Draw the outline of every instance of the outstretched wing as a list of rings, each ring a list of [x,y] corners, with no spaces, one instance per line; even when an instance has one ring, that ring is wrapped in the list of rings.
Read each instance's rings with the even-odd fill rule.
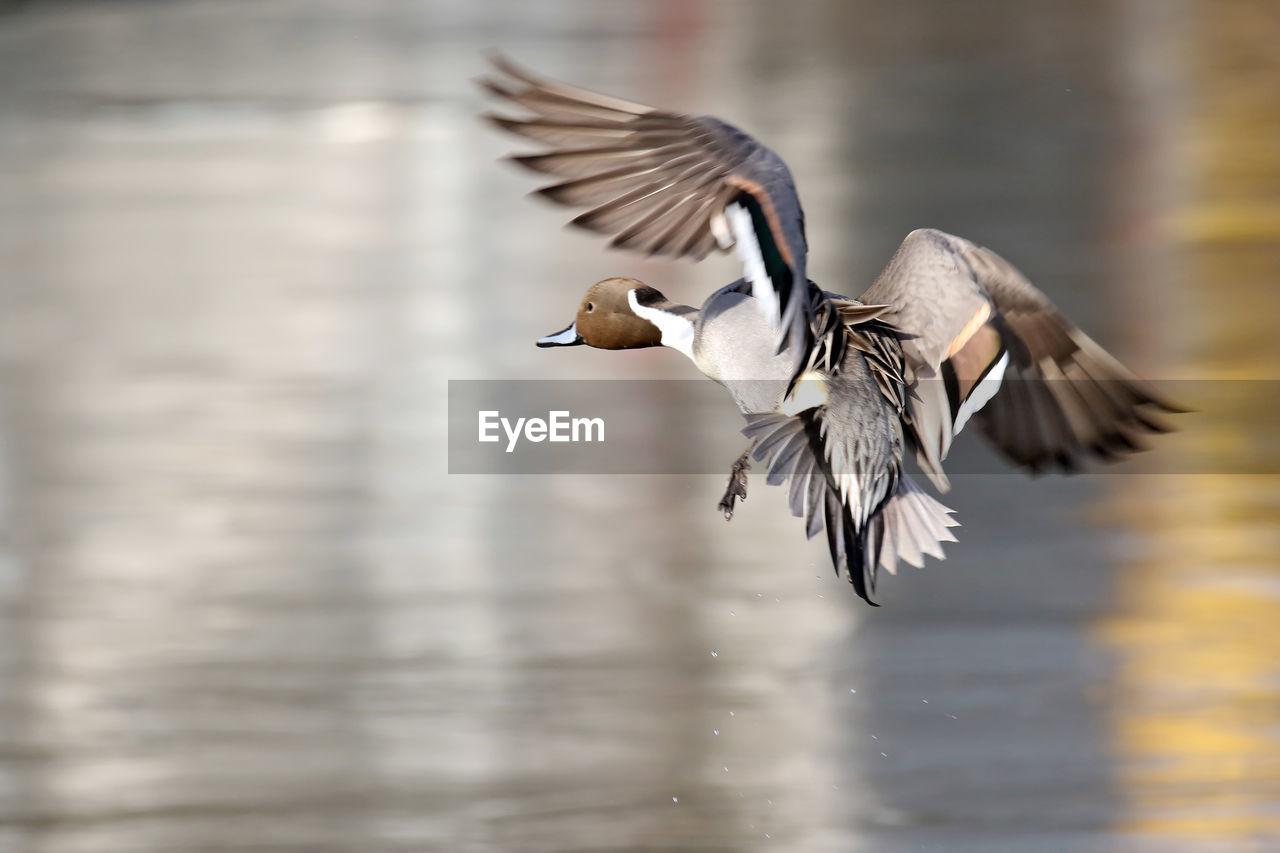
[[[798,361],[807,353],[814,313],[805,272],[806,247],[802,212],[790,172],[780,157],[745,133],[720,120],[665,111],[535,77],[497,55],[489,58],[499,77],[479,81],[489,93],[532,113],[524,117],[486,115],[498,127],[549,146],[545,152],[513,156],[512,160],[529,169],[560,179],[537,193],[562,205],[589,208],[572,220],[573,225],[613,237],[609,245],[655,255],[701,259],[715,249],[737,248],[757,302],[778,332],[778,352],[789,348]]]
[[[1181,411],[1147,386],[1061,314],[1018,270],[994,252],[940,231],[925,229],[911,232],[862,300],[894,306],[881,317],[910,336],[902,344],[915,380],[915,395],[908,407],[908,420],[921,466],[941,489],[949,486],[941,467],[953,439],[972,416],[987,439],[1008,459],[1035,472],[1054,466],[1074,471],[1089,454],[1110,460],[1143,449],[1143,434],[1168,431],[1156,413]]]

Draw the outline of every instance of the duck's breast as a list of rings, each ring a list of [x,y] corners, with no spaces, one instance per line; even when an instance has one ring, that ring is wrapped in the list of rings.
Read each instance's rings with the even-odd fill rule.
[[[777,355],[774,351],[776,335],[752,296],[726,288],[712,296],[703,307],[696,327],[693,350],[695,363],[704,374],[728,388],[743,413],[765,413],[777,410],[782,401],[792,371],[793,359],[788,355]]]

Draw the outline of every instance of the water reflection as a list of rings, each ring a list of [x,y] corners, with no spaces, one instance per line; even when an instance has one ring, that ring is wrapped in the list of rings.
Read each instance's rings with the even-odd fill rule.
[[[1132,530],[1114,614],[1100,625],[1102,639],[1119,660],[1109,702],[1118,779],[1128,804],[1119,829],[1138,837],[1225,849],[1270,849],[1280,841],[1280,745],[1274,712],[1280,703],[1280,630],[1275,616],[1280,597],[1279,481],[1273,475],[1117,477],[1105,512]],[[1189,280],[1213,284],[1197,293],[1195,308],[1172,326],[1193,345],[1165,346],[1181,374],[1258,380],[1222,383],[1208,401],[1218,415],[1202,430],[1179,435],[1171,442],[1179,449],[1221,457],[1241,447],[1255,448],[1261,467],[1274,457],[1274,396],[1269,390],[1280,367],[1273,317],[1280,313],[1275,274],[1280,267],[1280,164],[1270,154],[1280,121],[1272,95],[1280,84],[1280,69],[1266,24],[1274,15],[1266,3],[1234,5],[1234,15],[1197,14],[1190,23],[1198,37],[1189,45],[1191,84],[1182,109],[1164,114],[1162,138],[1180,141],[1168,157],[1181,159],[1190,170],[1185,196],[1163,222],[1163,245]],[[1165,282],[1150,280],[1147,298],[1159,299]]]
[[[857,290],[910,227],[934,224],[1000,247],[1126,360],[1176,376],[1267,375],[1274,240],[1266,223],[1275,177],[1254,140],[1278,137],[1259,2],[1205,28],[1195,4],[1031,4],[981,15],[957,3],[421,3],[240,5],[198,1],[180,4],[18,4],[0,31],[0,256],[0,454],[6,535],[0,577],[0,849],[81,851],[260,850],[1054,850],[1258,836],[1266,826],[1272,689],[1264,602],[1273,600],[1273,482],[960,477],[949,500],[965,522],[950,561],[886,581],[886,608],[871,612],[831,579],[823,543],[804,543],[779,491],[753,481],[750,501],[730,526],[715,513],[720,477],[447,477],[445,382],[465,378],[692,377],[672,353],[534,352],[530,341],[558,326],[587,281],[626,271],[690,300],[738,274],[733,258],[677,266],[604,253],[596,238],[558,230],[560,215],[521,199],[527,180],[492,163],[507,145],[474,120],[480,48],[498,45],[534,68],[630,96],[729,116],[773,143],[793,163],[808,207],[814,274],[836,289]],[[1212,443],[1267,421],[1260,403],[1241,398],[1209,431],[1162,443],[1161,454]],[[710,411],[685,451],[730,462],[740,447]],[[648,401],[653,452],[668,453],[673,431],[660,390]],[[1150,143],[1187,137],[1215,142],[1193,173],[1182,152]],[[1187,120],[1181,78],[1208,87]],[[1244,44],[1250,75],[1218,70]],[[1183,208],[1188,173],[1201,196]]]

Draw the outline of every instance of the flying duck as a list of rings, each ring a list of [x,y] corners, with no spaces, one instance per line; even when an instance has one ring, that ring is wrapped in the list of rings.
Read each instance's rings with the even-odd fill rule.
[[[1168,431],[1156,413],[1182,411],[1155,393],[1067,319],[1010,263],[986,248],[931,228],[910,232],[872,286],[856,299],[823,290],[807,277],[804,216],[789,168],[778,155],[739,129],[717,118],[670,112],[537,77],[497,55],[489,57],[496,74],[479,82],[491,95],[526,111],[520,116],[486,114],[497,127],[545,145],[545,150],[511,158],[527,169],[557,178],[537,193],[562,205],[585,209],[570,224],[610,237],[610,246],[653,255],[700,260],[715,251],[737,250],[745,275],[710,295],[700,308],[675,303],[654,288],[625,276],[606,279],[589,287],[570,326],[537,342],[540,347],[584,345],[613,350],[663,346],[682,352],[707,376],[728,389],[746,419],[747,448],[733,464],[720,508],[728,520],[746,491],[750,457],[766,465],[769,485],[788,483],[790,511],[805,521],[807,537],[825,530],[834,567],[872,605],[879,568],[894,573],[899,559],[920,567],[925,554],[943,559],[942,542],[954,542],[952,512],[928,494],[903,471],[903,455],[910,450],[937,489],[950,489],[942,466],[954,438],[971,419],[986,439],[1012,463],[1034,472],[1055,468],[1073,472],[1089,455],[1112,460],[1143,449],[1143,434]]]

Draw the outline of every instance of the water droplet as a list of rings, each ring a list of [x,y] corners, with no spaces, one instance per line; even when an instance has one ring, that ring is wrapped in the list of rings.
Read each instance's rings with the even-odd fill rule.
[[[718,736],[720,732],[719,731],[718,729],[713,729],[713,734]]]
[[[928,704],[928,700],[926,699],[922,699],[922,701],[924,704]]]
[[[854,688],[850,688],[850,693],[852,694],[856,694],[857,690]]]
[[[954,714],[950,715],[947,716],[954,720],[959,718],[955,715]]]
[[[723,769],[724,772],[729,772],[729,768],[726,766],[724,766]]]
[[[880,753],[882,757],[886,757],[887,759],[887,754],[884,752],[882,752]]]
[[[718,658],[718,654],[716,651],[712,650],[710,655],[714,658]]]
[[[874,735],[870,735],[873,740],[878,740],[878,736]]]
[[[767,839],[771,839],[771,835],[767,833],[765,833],[764,836]]]
[[[732,718],[732,716],[735,716],[735,712],[731,710],[730,712],[729,710],[729,714]]]
[[[734,616],[736,615],[735,611],[733,611],[731,610],[729,614],[730,616]]]

